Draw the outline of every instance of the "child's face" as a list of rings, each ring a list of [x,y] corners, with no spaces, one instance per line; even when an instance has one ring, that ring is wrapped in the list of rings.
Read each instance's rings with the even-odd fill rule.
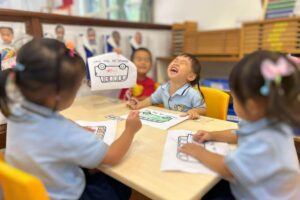
[[[4,44],[11,44],[13,40],[13,33],[11,32],[12,31],[6,28],[2,28],[1,31],[1,37]]]
[[[141,44],[142,42],[142,36],[140,32],[137,32],[135,35],[135,40],[137,44]]]
[[[233,100],[233,104],[234,110],[237,116],[238,116],[243,119],[246,119],[247,117],[247,113],[245,109],[241,103],[234,94],[233,92],[231,93]]]
[[[137,51],[134,56],[133,61],[137,68],[137,73],[140,75],[144,75],[144,76],[148,73],[151,68],[151,59],[149,53],[145,51]]]
[[[60,100],[58,108],[59,111],[61,111],[65,109],[70,107],[73,103],[75,99],[77,92],[79,89],[81,85],[84,75],[84,73],[81,73],[81,76],[80,76],[78,81],[75,82],[78,82],[73,84],[75,84],[73,88],[69,90],[62,91],[60,94]]]
[[[266,105],[265,101],[257,98],[249,98],[243,105],[238,99],[234,93],[232,92],[231,94],[233,98],[233,105],[235,113],[241,118],[248,121],[255,121],[260,119],[264,117],[265,115],[265,109]]]
[[[182,56],[178,56],[169,64],[168,69],[168,76],[171,81],[189,82],[194,80],[196,78],[196,74],[194,73],[192,69],[192,65],[191,61],[188,57]]]
[[[64,39],[64,28],[58,28],[56,31],[57,40],[63,41]]]
[[[96,34],[95,31],[88,31],[87,35],[88,41],[93,42],[95,42],[96,38]]]

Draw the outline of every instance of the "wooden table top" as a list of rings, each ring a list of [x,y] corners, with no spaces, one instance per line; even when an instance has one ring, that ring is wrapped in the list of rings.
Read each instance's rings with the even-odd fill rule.
[[[216,176],[201,174],[197,174],[178,172],[164,172],[160,171],[160,167],[167,131],[144,125],[136,135],[132,144],[128,152],[123,159],[121,163],[114,167],[104,166],[100,168],[103,172],[120,181],[139,192],[152,199],[199,199],[213,186],[221,179]],[[70,108],[62,112],[63,115],[73,120],[100,121],[107,120],[104,116],[111,114],[120,116],[129,112],[124,103],[98,96],[92,96],[88,97],[78,98]],[[216,130],[220,130],[237,128],[236,123],[229,122],[205,117],[202,117],[198,120],[188,120],[169,129],[169,130],[184,129],[195,131],[201,129],[209,131]],[[117,135],[121,134],[125,126],[125,121],[118,121]],[[162,108],[154,107],[150,108],[167,111]]]

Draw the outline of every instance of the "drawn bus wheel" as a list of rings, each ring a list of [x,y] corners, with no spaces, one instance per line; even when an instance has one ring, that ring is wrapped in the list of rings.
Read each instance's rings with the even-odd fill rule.
[[[98,66],[98,67],[100,70],[104,70],[106,67],[106,65],[102,63],[101,62]]]
[[[119,65],[119,68],[122,70],[124,70],[126,67],[127,66],[123,63]]]

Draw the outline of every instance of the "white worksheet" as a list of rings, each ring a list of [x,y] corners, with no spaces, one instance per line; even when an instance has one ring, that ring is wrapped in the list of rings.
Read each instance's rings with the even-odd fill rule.
[[[180,117],[180,114],[177,114],[166,112],[161,111],[146,108],[139,110],[140,114],[139,115],[142,122],[142,124],[148,125],[153,127],[165,130],[188,119],[188,116],[184,117]],[[125,115],[121,117],[126,119],[128,115]]]
[[[183,145],[187,143],[196,143],[203,146],[208,150],[220,154],[225,155],[229,152],[230,148],[229,144],[220,142],[212,142],[198,143],[192,140],[192,136],[193,132],[186,130],[173,130],[168,132],[167,138],[165,144],[163,156],[161,164],[161,171],[180,171],[194,173],[200,173],[205,174],[216,175],[216,173],[206,167],[197,160],[190,156],[186,154],[179,151],[179,148]]]
[[[117,127],[117,121],[115,120],[108,120],[106,121],[95,122],[87,121],[76,121],[76,123],[83,127],[85,127],[93,130],[97,137],[98,138],[104,141],[106,144],[111,145],[115,139]]]

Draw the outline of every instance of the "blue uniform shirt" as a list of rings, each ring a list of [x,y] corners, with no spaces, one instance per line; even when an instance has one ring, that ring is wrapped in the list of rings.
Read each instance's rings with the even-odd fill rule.
[[[300,176],[299,165],[295,149],[293,138],[293,130],[287,124],[273,122],[266,119],[263,119],[253,123],[241,122],[240,128],[237,132],[238,138],[238,145],[237,149],[228,155],[225,159],[226,164],[230,171],[233,175],[235,180],[229,184],[234,195],[237,199],[246,200],[252,199],[293,200],[300,199]]]
[[[12,117],[8,120],[7,137],[7,144],[5,154],[6,161],[13,166],[36,176],[42,181],[52,199],[63,199],[67,200],[74,199],[78,199],[81,195],[85,186],[85,175],[80,167],[89,168],[95,168],[103,159],[107,149],[107,145],[101,140],[97,139],[95,135],[85,130],[74,123],[66,119],[60,115],[45,107],[40,106],[25,101],[23,106],[21,115],[18,117]]]
[[[172,110],[183,112],[187,112],[189,110],[193,108],[204,108],[207,106],[206,105],[203,98],[199,92],[194,89],[191,85],[187,83],[180,88],[171,96],[169,94],[169,81],[158,88],[151,96],[151,103],[154,104],[159,104],[163,103],[165,108]]]

